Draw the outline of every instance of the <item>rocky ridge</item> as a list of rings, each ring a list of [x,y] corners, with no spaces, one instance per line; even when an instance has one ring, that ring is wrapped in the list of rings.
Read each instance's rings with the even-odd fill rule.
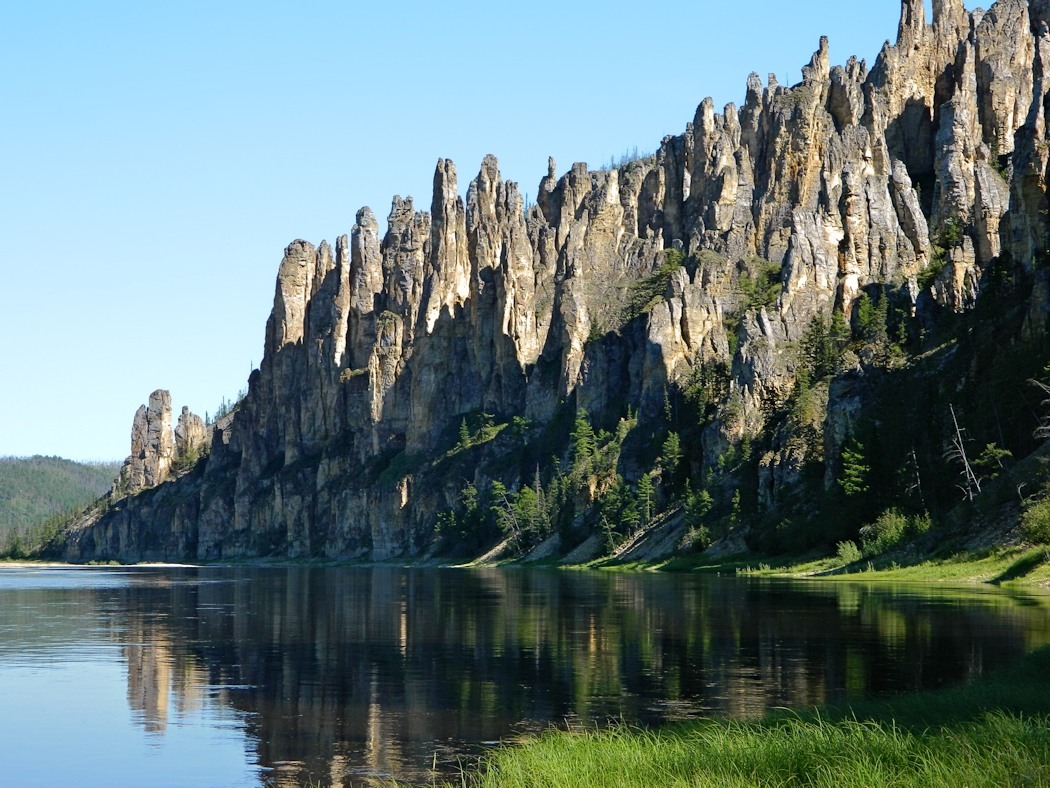
[[[642,428],[665,417],[671,388],[705,369],[723,368],[728,375],[714,414],[686,453],[695,468],[712,468],[729,448],[767,428],[769,408],[784,406],[796,385],[800,342],[812,322],[836,310],[847,320],[872,287],[892,292],[915,332],[939,314],[971,310],[981,297],[991,265],[1008,258],[1035,281],[1024,329],[1031,336],[1046,330],[1049,300],[1045,275],[1048,143],[1044,58],[1050,58],[1050,2],[1005,0],[969,13],[958,0],[935,0],[929,24],[921,0],[904,0],[895,44],[886,43],[872,68],[854,58],[834,67],[824,38],[793,88],[750,75],[743,104],[718,111],[706,98],[682,134],[665,137],[654,155],[613,169],[593,171],[578,162],[560,177],[552,159],[534,205],[526,205],[517,184],[502,180],[495,157],[486,157],[462,199],[455,165],[439,160],[429,212],[395,196],[383,234],[371,209],[361,209],[351,230],[332,245],[294,241],[283,252],[261,363],[236,410],[211,430],[208,459],[166,484],[180,432],[171,430],[170,396],[157,391],[137,416],[120,492],[149,490],[122,498],[76,525],[64,549],[67,559],[223,558],[278,555],[386,559],[433,550],[437,512],[456,506],[462,481],[425,462],[448,451],[457,425],[481,414],[502,425],[517,416],[539,425],[555,422],[563,408],[583,409],[611,429],[629,410]],[[787,435],[769,442],[759,474],[770,507],[797,483],[804,458]],[[859,403],[835,394],[822,410],[825,461],[837,461]],[[778,288],[775,299],[757,303],[746,288],[766,271]],[[184,411],[180,440],[197,444],[204,432]],[[657,296],[631,309],[641,283],[658,289]],[[504,477],[509,488],[522,484],[520,469]],[[476,463],[473,482],[483,483],[482,462]],[[495,460],[499,442],[478,458]]]

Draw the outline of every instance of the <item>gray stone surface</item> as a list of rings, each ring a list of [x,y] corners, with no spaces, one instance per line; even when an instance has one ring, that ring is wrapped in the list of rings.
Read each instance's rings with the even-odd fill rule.
[[[368,471],[383,458],[428,456],[467,413],[523,414],[541,423],[566,399],[601,415],[631,404],[643,420],[659,412],[666,387],[700,365],[721,362],[731,370],[730,393],[693,455],[712,462],[728,443],[761,428],[763,400],[785,400],[793,384],[798,341],[811,321],[839,304],[847,315],[866,286],[891,286],[918,305],[921,295],[949,309],[967,309],[979,294],[982,270],[1005,252],[1031,269],[1046,249],[1048,151],[1045,61],[1050,55],[1047,3],[1000,0],[987,11],[968,13],[960,0],[935,0],[929,21],[920,0],[904,0],[896,41],[885,45],[872,68],[854,58],[833,67],[828,40],[822,39],[794,88],[749,76],[743,104],[719,111],[705,98],[682,133],[665,137],[654,154],[616,169],[592,171],[578,162],[559,177],[553,159],[538,187],[536,205],[526,206],[517,184],[503,180],[495,157],[487,156],[461,199],[453,162],[437,162],[430,212],[417,211],[411,199],[394,198],[384,234],[368,207],[333,248],[295,240],[281,259],[262,363],[234,417],[216,429],[204,479],[188,481],[176,513],[153,523],[149,550],[128,536],[157,511],[129,507],[83,529],[69,555],[172,553],[180,545],[202,558],[278,554],[384,557],[422,553],[438,510],[453,503],[444,481],[411,472],[392,484],[376,483]],[[171,459],[170,405],[152,405],[136,416],[133,451],[122,477],[132,490],[163,481]],[[691,264],[671,274],[667,290],[646,315],[625,324],[621,310],[634,285],[661,268],[673,249],[682,249]],[[779,268],[783,291],[777,303],[746,312],[739,280],[770,264]],[[788,434],[763,463],[764,484],[772,491],[795,478],[802,455]],[[850,408],[832,392],[827,419],[847,420]],[[1046,325],[1048,296],[1031,308],[1032,330]],[[944,266],[924,295],[918,275],[933,264]],[[952,249],[937,247],[954,222],[964,230]],[[740,341],[734,357],[727,329]],[[740,314],[739,329],[724,318]]]

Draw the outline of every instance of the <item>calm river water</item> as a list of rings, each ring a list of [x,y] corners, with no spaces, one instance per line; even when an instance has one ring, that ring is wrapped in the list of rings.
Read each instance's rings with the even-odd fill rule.
[[[618,720],[648,725],[703,715],[756,716],[773,706],[806,706],[964,682],[1050,642],[1050,597],[986,590],[515,569],[285,568],[209,568],[19,569],[0,569],[0,746],[5,784],[40,785],[360,785],[392,777],[415,783],[457,774],[458,766],[497,742],[549,727],[583,727]]]

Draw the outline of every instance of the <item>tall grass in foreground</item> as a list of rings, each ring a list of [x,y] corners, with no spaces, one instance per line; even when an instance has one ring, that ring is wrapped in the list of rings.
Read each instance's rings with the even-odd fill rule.
[[[778,712],[759,722],[695,721],[652,732],[624,727],[580,733],[550,732],[522,746],[500,749],[462,780],[469,786],[724,786],[785,785],[838,786],[1050,786],[1050,648],[1027,657],[1018,667],[968,686],[804,714]]]

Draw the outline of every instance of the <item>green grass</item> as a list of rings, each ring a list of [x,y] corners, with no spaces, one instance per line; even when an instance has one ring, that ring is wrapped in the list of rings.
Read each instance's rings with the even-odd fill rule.
[[[883,579],[893,581],[990,583],[1000,585],[1050,585],[1050,551],[1042,547],[1000,547],[976,553],[962,553],[942,558],[925,560],[909,565],[873,565],[873,569],[865,571],[860,575],[865,579]],[[857,574],[840,575],[844,579],[858,579]]]
[[[962,552],[938,558],[909,558],[902,556],[862,560],[845,567],[837,557],[738,556],[714,560],[700,554],[676,556],[663,561],[638,563],[617,563],[605,558],[592,562],[586,567],[614,571],[666,571],[766,577],[803,577],[833,580],[953,583],[987,583],[1009,586],[1050,586],[1050,546],[1002,546],[975,552]]]
[[[775,569],[751,570],[743,573],[773,575],[812,576],[846,580],[880,580],[904,582],[973,583],[989,583],[999,585],[1050,585],[1050,549],[1043,547],[999,547],[977,552],[963,552],[940,558],[930,558],[899,564],[893,560],[861,561],[849,567],[840,567],[835,559],[827,559]]]
[[[501,748],[464,776],[461,783],[471,786],[708,786],[799,785],[822,786],[914,786],[1050,785],[1050,648],[1026,656],[1017,666],[963,687],[805,713],[777,712],[755,722],[700,720],[651,731],[625,727],[581,732],[550,731],[521,745]]]

